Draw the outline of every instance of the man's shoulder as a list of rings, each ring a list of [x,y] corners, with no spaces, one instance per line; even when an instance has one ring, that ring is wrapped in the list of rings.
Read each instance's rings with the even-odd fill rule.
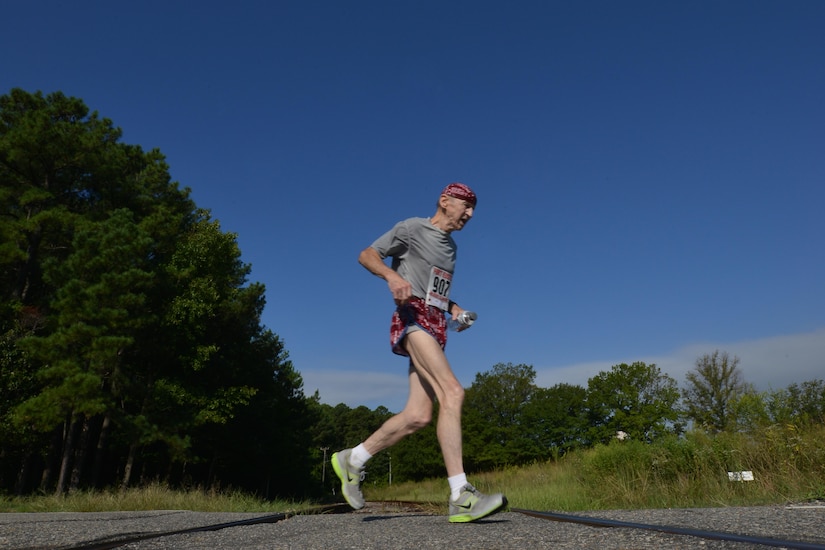
[[[404,224],[406,232],[412,240],[427,242],[438,243],[455,248],[456,244],[451,235],[434,225],[429,217],[417,217],[407,219],[400,223]]]
[[[404,228],[408,231],[415,231],[432,226],[429,222],[429,218],[419,217],[411,217],[402,220],[396,223],[395,228]]]

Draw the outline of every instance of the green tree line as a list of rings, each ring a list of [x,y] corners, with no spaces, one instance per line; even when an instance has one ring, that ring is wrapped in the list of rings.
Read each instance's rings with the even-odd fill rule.
[[[121,130],[77,99],[58,92],[47,95],[15,89],[0,98],[0,443],[0,487],[20,493],[34,490],[63,492],[85,486],[127,486],[149,480],[165,480],[173,483],[236,484],[263,494],[301,492],[306,475],[282,476],[283,470],[300,474],[307,463],[309,418],[301,380],[279,338],[260,323],[265,288],[247,280],[251,267],[242,263],[235,235],[227,233],[170,178],[163,154],[120,142]]]
[[[303,382],[279,337],[260,323],[266,296],[263,284],[248,281],[252,267],[242,262],[237,240],[191,200],[189,190],[172,181],[163,154],[120,142],[121,130],[80,101],[57,92],[46,95],[13,89],[0,102],[0,493],[65,492],[83,488],[122,487],[160,481],[173,486],[234,487],[266,497],[317,496],[334,492],[337,484],[327,462],[331,452],[359,443],[393,414],[389,409],[324,405],[320,395],[304,396]],[[745,382],[738,358],[716,351],[699,358],[682,386],[652,363],[619,364],[591,378],[585,387],[562,383],[546,389],[536,384],[532,365],[498,364],[477,375],[465,394],[464,436],[465,464],[471,472],[557,459],[572,450],[595,446],[619,437],[648,443],[692,429],[710,432],[746,432],[777,424],[800,426],[825,422],[825,384],[820,379],[761,394]],[[433,424],[369,461],[367,483],[379,484],[444,476],[444,469]]]

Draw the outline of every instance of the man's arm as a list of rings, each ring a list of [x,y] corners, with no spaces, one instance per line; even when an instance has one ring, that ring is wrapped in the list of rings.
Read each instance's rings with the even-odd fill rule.
[[[407,302],[412,295],[412,289],[411,284],[386,265],[376,249],[369,247],[361,252],[359,256],[359,263],[372,273],[377,276],[382,278],[386,281],[396,303],[401,304]]]

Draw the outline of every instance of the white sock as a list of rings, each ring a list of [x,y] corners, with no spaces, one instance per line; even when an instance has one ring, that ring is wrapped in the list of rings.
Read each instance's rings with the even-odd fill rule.
[[[462,473],[457,475],[449,477],[448,480],[450,486],[451,492],[451,500],[454,501],[459,497],[461,493],[463,488],[467,483],[466,473]]]
[[[363,468],[366,463],[372,456],[366,449],[362,443],[352,449],[349,459],[350,464],[357,469]]]

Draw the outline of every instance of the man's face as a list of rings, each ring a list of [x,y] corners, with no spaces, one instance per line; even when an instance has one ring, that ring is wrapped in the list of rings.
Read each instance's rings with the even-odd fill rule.
[[[445,211],[445,216],[447,220],[450,230],[456,231],[461,230],[472,217],[474,213],[474,207],[471,202],[447,195],[442,195],[442,205]]]

